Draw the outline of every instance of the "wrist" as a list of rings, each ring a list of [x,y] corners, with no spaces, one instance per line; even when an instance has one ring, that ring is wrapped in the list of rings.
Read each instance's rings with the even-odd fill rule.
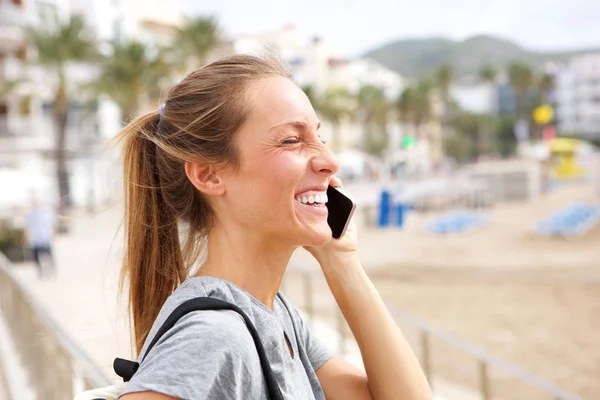
[[[335,271],[339,270],[344,271],[356,269],[362,269],[362,266],[357,251],[350,251],[347,252],[323,255],[323,256],[317,258],[318,263],[324,271]]]

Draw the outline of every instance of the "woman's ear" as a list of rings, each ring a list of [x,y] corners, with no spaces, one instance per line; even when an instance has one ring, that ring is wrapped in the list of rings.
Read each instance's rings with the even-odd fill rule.
[[[214,164],[206,164],[186,162],[184,167],[187,177],[196,189],[205,195],[210,196],[217,196],[222,195],[225,191],[225,187],[220,169]]]

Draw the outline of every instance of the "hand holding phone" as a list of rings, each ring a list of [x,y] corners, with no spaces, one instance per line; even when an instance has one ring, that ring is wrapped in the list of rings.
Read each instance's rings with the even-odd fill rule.
[[[347,229],[357,204],[346,194],[341,191],[341,189],[329,186],[327,190],[328,201],[326,205],[328,210],[328,217],[327,221],[332,231],[332,237],[338,239],[343,236]]]

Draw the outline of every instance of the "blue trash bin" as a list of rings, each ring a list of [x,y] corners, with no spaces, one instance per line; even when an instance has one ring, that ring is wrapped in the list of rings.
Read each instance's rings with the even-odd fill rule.
[[[407,210],[407,205],[401,202],[396,205],[396,213],[395,217],[396,226],[398,227],[402,227],[404,223],[405,218],[405,214]]]
[[[386,227],[389,225],[390,219],[391,197],[390,193],[386,190],[382,190],[380,197],[379,209],[378,222],[378,227]]]

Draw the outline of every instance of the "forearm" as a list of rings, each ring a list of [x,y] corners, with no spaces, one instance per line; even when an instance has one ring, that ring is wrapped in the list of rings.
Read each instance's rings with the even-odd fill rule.
[[[430,388],[419,364],[412,350],[391,316],[374,286],[364,271],[357,257],[352,257],[335,263],[344,265],[322,265],[325,276],[332,292],[359,346],[367,375],[370,391],[375,400],[391,399],[416,400],[429,400],[431,396]]]

